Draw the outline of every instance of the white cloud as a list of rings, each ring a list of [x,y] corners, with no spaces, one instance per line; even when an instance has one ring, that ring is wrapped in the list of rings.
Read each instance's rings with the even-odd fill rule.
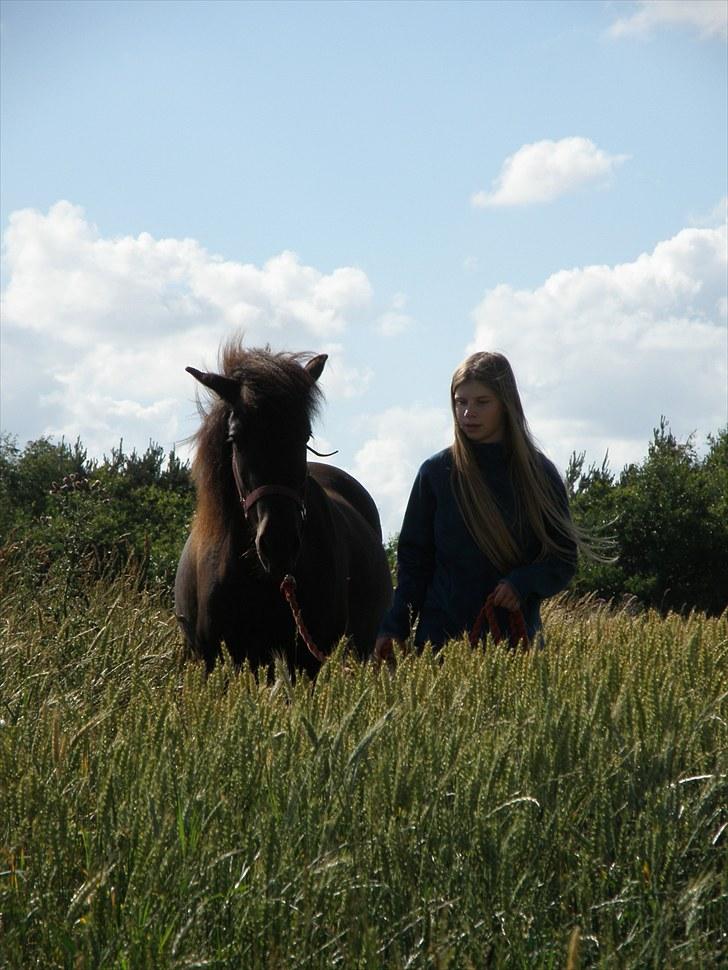
[[[703,226],[716,227],[728,224],[728,196],[723,196],[721,200],[708,212],[691,216],[689,225],[703,227]]]
[[[414,324],[414,319],[408,314],[404,312],[407,304],[407,299],[405,295],[400,293],[396,295],[392,301],[391,307],[380,316],[376,324],[377,328],[382,335],[386,337],[392,337],[397,336],[411,329]]]
[[[475,338],[469,350],[488,349],[504,351],[514,367],[532,427],[563,470],[571,450],[586,449],[594,460],[600,460],[608,446],[615,468],[644,454],[645,444],[663,413],[678,434],[714,431],[726,422],[727,355],[725,314],[728,266],[726,226],[715,228],[687,228],[628,263],[612,266],[595,265],[556,273],[535,290],[517,290],[505,284],[489,290],[474,312]]]
[[[336,343],[327,343],[320,348],[321,352],[327,353],[329,357],[323,374],[321,378],[321,386],[327,396],[336,399],[347,399],[361,396],[368,388],[373,376],[373,371],[367,366],[351,366],[346,363],[345,352],[343,345]]]
[[[351,472],[376,497],[385,537],[399,531],[405,506],[418,467],[428,456],[448,445],[452,439],[452,420],[447,409],[416,405],[407,408],[394,407],[362,419],[361,428],[368,437],[356,452]]]
[[[644,35],[665,26],[690,27],[695,28],[704,39],[716,37],[724,39],[728,36],[728,4],[723,0],[639,0],[633,13],[614,22],[609,29],[610,36],[617,38],[625,36]]]
[[[183,367],[190,364],[215,367],[218,344],[236,328],[243,329],[249,346],[270,342],[274,348],[327,351],[333,355],[326,372],[326,388],[331,395],[353,396],[366,388],[369,373],[344,361],[340,339],[350,322],[362,320],[371,303],[371,287],[365,273],[356,267],[341,267],[328,274],[303,264],[293,252],[282,252],[261,266],[220,259],[191,239],[155,239],[146,232],[137,237],[105,238],[86,218],[82,208],[60,201],[45,214],[31,209],[13,212],[3,239],[6,287],[2,295],[4,399],[11,416],[3,414],[3,424],[17,431],[21,408],[33,409],[36,429],[40,420],[45,433],[74,437],[79,433],[90,449],[105,448],[123,433],[137,440],[172,441],[190,432],[175,418],[189,401],[189,413],[194,414],[194,393]],[[30,355],[34,367],[22,367],[24,387],[15,386],[16,365]]]
[[[585,185],[604,182],[611,176],[616,167],[628,159],[629,155],[609,155],[587,138],[574,136],[557,140],[544,140],[524,145],[514,154],[506,158],[490,192],[478,191],[470,200],[475,207],[496,207],[548,202]]]

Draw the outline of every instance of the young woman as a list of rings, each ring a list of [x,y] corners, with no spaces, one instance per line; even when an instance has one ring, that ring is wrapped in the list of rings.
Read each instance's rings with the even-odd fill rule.
[[[529,639],[533,641],[541,627],[540,601],[566,588],[575,571],[578,534],[570,518],[565,487],[553,464],[537,449],[529,432],[511,365],[502,354],[477,353],[467,358],[456,370],[451,383],[451,403],[454,419],[454,445],[429,458],[420,468],[410,496],[398,542],[397,583],[393,604],[384,619],[375,648],[375,657],[384,658],[391,654],[392,640],[405,641],[416,622],[414,642],[419,650],[427,641],[437,648],[449,639],[461,637],[472,629],[486,598],[493,592],[500,629],[508,631],[508,612],[522,611]]]

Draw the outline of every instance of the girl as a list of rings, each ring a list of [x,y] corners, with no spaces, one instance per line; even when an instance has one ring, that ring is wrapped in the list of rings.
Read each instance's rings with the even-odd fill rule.
[[[553,464],[537,449],[528,428],[513,372],[507,359],[499,353],[477,353],[467,358],[454,373],[451,386],[451,403],[454,420],[454,445],[429,458],[420,468],[410,496],[398,542],[397,585],[392,606],[385,617],[375,647],[375,656],[381,659],[391,656],[392,642],[406,639],[416,621],[415,645],[419,650],[427,641],[436,647],[471,630],[487,596],[493,592],[499,626],[508,630],[508,612],[522,611],[530,642],[541,628],[540,601],[566,588],[576,569],[577,531],[570,518],[565,487]]]

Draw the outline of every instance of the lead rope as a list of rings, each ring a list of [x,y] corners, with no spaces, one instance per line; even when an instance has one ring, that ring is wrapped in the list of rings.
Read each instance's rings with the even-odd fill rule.
[[[297,630],[307,647],[310,653],[322,664],[327,660],[327,656],[318,648],[312,639],[304,623],[301,610],[296,597],[296,581],[293,575],[287,574],[284,578],[281,584],[280,589],[291,609],[293,615]]]
[[[489,631],[495,643],[500,642],[505,638],[496,617],[494,597],[492,592],[487,598],[477,618],[469,635],[470,646],[475,646],[479,641],[484,623],[487,619]],[[525,622],[522,611],[520,609],[508,613],[509,619],[509,626],[508,639],[511,646],[516,647],[522,642],[524,646],[529,646],[529,639]]]

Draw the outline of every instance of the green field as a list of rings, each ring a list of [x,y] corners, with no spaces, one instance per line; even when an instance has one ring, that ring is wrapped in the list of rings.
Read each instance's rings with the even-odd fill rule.
[[[728,962],[728,620],[614,610],[591,602],[547,608],[548,649],[524,654],[452,644],[438,657],[402,658],[394,672],[359,665],[336,655],[315,682],[291,682],[281,666],[271,681],[221,665],[207,681],[198,665],[183,662],[178,634],[165,600],[137,590],[129,578],[72,589],[50,579],[32,596],[10,557],[3,566],[0,671],[0,966],[12,968],[435,968],[718,967]]]

